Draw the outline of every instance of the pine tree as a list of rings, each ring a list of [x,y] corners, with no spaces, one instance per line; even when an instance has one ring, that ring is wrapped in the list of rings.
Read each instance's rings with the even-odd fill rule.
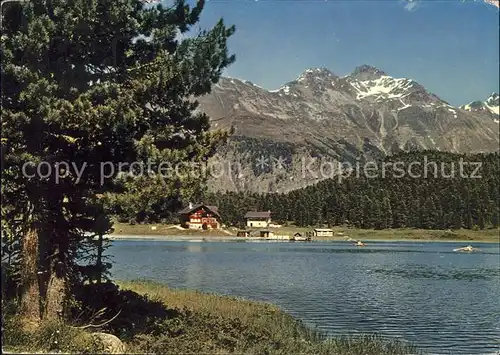
[[[485,221],[484,214],[483,210],[479,210],[481,211],[478,211],[478,224],[477,222],[479,229],[483,230],[484,229],[485,229],[486,222]]]
[[[240,220],[248,207],[256,205],[261,209],[272,209],[274,217],[283,216],[283,221],[295,221],[300,225],[321,224],[325,221],[331,225],[340,225],[345,223],[360,228],[400,228],[404,227],[446,229],[472,228],[476,225],[486,228],[498,225],[498,179],[500,167],[498,153],[480,154],[467,157],[450,153],[438,152],[413,152],[385,158],[403,161],[422,160],[422,154],[428,154],[435,161],[452,162],[462,158],[483,162],[484,173],[482,179],[416,179],[412,178],[400,179],[358,179],[352,177],[341,182],[334,179],[321,181],[315,185],[283,194],[264,194],[232,193],[222,194],[217,198],[228,202],[222,215],[227,215],[230,220]]]
[[[495,205],[495,209],[493,212],[491,216],[491,223],[494,228],[498,228],[498,227],[500,224],[500,208],[496,206]]]
[[[408,225],[408,209],[404,200],[401,200],[397,205],[396,209],[394,213],[393,222],[393,227],[396,228],[400,228],[404,227]]]
[[[10,213],[2,215],[4,223],[15,229],[22,246],[20,267],[22,292],[21,302],[25,316],[37,321],[41,317],[54,318],[63,312],[74,280],[78,250],[85,239],[84,232],[92,230],[94,214],[88,206],[98,193],[123,192],[123,185],[111,178],[103,180],[102,163],[109,163],[108,168],[118,172],[118,163],[151,160],[155,169],[160,161],[175,163],[188,161],[201,162],[214,153],[216,146],[227,135],[222,132],[209,132],[209,116],[194,112],[198,104],[192,99],[209,92],[212,84],[217,82],[223,69],[235,60],[227,52],[227,39],[235,32],[233,27],[227,28],[221,19],[212,30],[200,32],[197,36],[178,41],[177,36],[188,31],[198,21],[205,1],[200,1],[193,8],[178,0],[172,8],[146,7],[140,0],[104,1],[33,0],[26,2],[9,2],[3,9],[1,49],[2,91],[2,130],[1,143],[3,159],[2,198]],[[137,191],[137,198],[159,190],[167,200],[167,206],[202,189],[203,178],[175,176],[171,178],[150,180],[151,189]],[[32,174],[34,169],[28,169],[29,177],[23,174],[22,168],[26,163],[43,164],[53,172],[44,178]],[[165,205],[150,200],[141,210],[146,216]],[[85,171],[81,177],[57,162],[67,162]]]
[[[436,206],[433,199],[430,197],[428,197],[425,202],[423,206],[423,209],[421,215],[421,222],[420,227],[424,229],[430,229],[434,228],[435,225],[437,220],[437,211]]]
[[[382,200],[381,211],[381,217],[382,221],[381,228],[384,229],[391,228],[393,223],[393,214],[391,204],[389,199],[386,195]]]

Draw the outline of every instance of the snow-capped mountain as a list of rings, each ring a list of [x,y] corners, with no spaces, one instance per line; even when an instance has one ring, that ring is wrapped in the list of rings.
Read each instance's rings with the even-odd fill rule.
[[[281,191],[302,187],[318,180],[300,177],[300,160],[315,157],[339,161],[354,161],[361,155],[367,158],[391,153],[398,150],[419,149],[432,149],[456,152],[492,151],[498,149],[499,142],[498,133],[499,125],[492,120],[490,115],[483,112],[453,107],[412,79],[406,78],[395,78],[372,66],[364,65],[357,68],[349,75],[341,77],[324,68],[307,69],[294,80],[284,84],[279,89],[269,91],[249,82],[233,78],[222,78],[212,89],[212,93],[200,99],[200,108],[212,118],[212,128],[234,128],[234,133],[227,146],[218,151],[218,157],[238,162],[248,168],[243,178],[229,179],[219,186],[235,190],[243,189],[273,191]],[[288,170],[278,173],[269,169],[263,172],[255,168],[255,158],[283,156],[288,162]],[[488,101],[488,107],[494,107],[494,98]]]
[[[442,102],[439,98],[434,95],[427,92],[423,87],[413,80],[405,78],[394,78],[386,74],[382,71],[376,68],[365,65],[355,69],[353,73],[347,77],[348,81],[356,91],[356,99],[359,100],[369,98],[375,102],[393,99],[400,102],[404,106],[408,106],[410,102],[421,102],[426,101],[430,103]],[[407,103],[403,102],[406,98]]]
[[[500,116],[499,104],[500,98],[498,93],[492,93],[489,98],[484,101],[473,101],[466,105],[460,106],[464,110],[474,112],[479,112],[491,115],[492,119],[497,123],[499,123],[499,114]]]

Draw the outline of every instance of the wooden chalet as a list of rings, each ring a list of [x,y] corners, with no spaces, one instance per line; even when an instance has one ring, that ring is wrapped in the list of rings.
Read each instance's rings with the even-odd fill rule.
[[[221,225],[221,219],[218,210],[217,206],[212,206],[201,203],[195,205],[191,204],[180,211],[179,214],[181,224],[184,228],[195,229],[219,229]]]

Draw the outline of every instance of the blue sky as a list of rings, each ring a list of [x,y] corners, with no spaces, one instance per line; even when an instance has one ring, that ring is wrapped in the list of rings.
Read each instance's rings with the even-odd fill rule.
[[[407,2],[402,0],[369,1],[351,0],[306,1],[264,0],[255,1],[233,0],[208,0],[199,24],[203,28],[212,27],[221,16],[226,23],[236,25],[236,33],[230,40],[230,49],[238,58],[224,75],[249,80],[267,89],[276,89],[284,83],[294,79],[308,67],[326,67],[336,74],[342,76],[352,72],[355,67],[364,64],[376,66],[392,76],[412,78],[443,99],[454,105],[460,105],[478,99],[485,99],[494,91],[499,92],[499,10],[495,7],[481,2],[453,0],[441,1],[432,0]]]

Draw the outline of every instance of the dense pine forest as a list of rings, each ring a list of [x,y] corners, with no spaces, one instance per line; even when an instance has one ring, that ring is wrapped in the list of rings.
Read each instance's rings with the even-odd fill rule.
[[[346,176],[342,179],[335,178],[321,181],[315,185],[283,194],[252,194],[241,192],[212,193],[206,196],[206,202],[218,206],[224,222],[229,225],[242,225],[244,221],[243,217],[248,210],[270,210],[273,214],[273,220],[280,223],[293,223],[298,226],[343,225],[361,228],[373,228],[377,229],[411,227],[427,229],[490,228],[499,226],[499,190],[500,162],[498,153],[462,155],[432,151],[402,153],[388,157],[376,163],[379,167],[384,163],[386,167],[385,177],[380,173],[374,178],[372,173]],[[405,173],[390,166],[397,162],[403,166]]]

